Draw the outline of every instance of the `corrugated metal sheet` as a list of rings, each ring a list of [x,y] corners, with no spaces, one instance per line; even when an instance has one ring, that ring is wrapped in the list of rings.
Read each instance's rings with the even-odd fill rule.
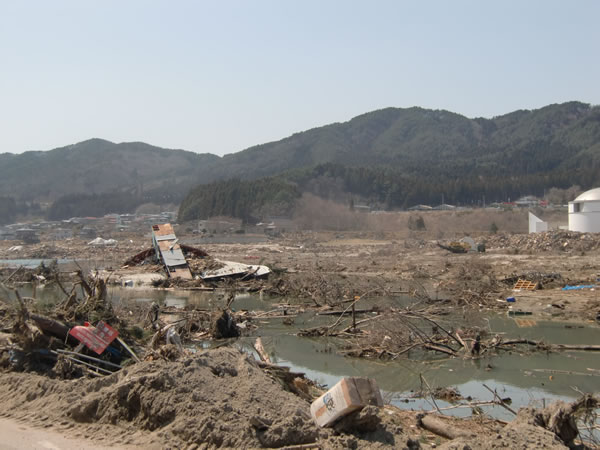
[[[157,252],[167,269],[169,276],[191,279],[192,275],[189,269],[187,262],[179,245],[171,224],[158,224],[152,226],[153,242]]]
[[[158,244],[161,251],[161,255],[164,263],[168,266],[176,266],[184,264],[188,264],[179,246],[177,243],[173,244],[174,241],[159,241]]]

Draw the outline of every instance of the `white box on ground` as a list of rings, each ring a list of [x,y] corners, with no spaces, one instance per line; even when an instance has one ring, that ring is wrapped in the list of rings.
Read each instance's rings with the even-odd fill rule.
[[[325,427],[331,425],[339,418],[365,406],[370,405],[382,407],[383,403],[382,397],[376,382],[374,379],[359,377],[349,377],[341,380],[327,392],[314,401],[311,405],[311,414],[316,423],[321,427]]]

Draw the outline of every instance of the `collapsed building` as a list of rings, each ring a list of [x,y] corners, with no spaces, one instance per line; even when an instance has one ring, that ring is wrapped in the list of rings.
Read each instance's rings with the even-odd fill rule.
[[[167,278],[179,278],[183,280],[191,280],[216,281],[229,277],[246,279],[267,277],[271,270],[265,265],[249,265],[242,263],[218,260],[210,257],[204,250],[182,244],[181,245],[170,223],[152,225],[152,247],[137,254],[125,262],[125,266],[138,266],[146,263],[162,265]]]
[[[169,277],[178,277],[184,279],[191,279],[193,278],[187,261],[178,242],[171,224],[152,225],[152,241],[157,257],[163,264]]]

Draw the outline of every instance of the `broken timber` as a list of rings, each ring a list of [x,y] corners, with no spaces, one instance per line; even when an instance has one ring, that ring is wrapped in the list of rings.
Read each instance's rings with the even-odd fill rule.
[[[173,278],[178,277],[184,279],[192,279],[192,275],[187,262],[172,228],[171,224],[167,223],[168,224],[152,225],[152,240],[157,256],[164,265],[166,269],[168,276]]]

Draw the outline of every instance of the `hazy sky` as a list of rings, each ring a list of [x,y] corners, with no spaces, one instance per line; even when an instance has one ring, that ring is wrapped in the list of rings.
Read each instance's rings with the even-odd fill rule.
[[[472,117],[489,117],[520,109],[533,109],[552,103],[574,100],[600,104],[600,0],[433,1],[267,0],[223,1],[0,0],[0,153],[50,149],[97,137],[117,142],[142,141],[159,146],[220,154],[231,153],[314,127],[347,120],[359,114],[389,106],[446,109]]]

